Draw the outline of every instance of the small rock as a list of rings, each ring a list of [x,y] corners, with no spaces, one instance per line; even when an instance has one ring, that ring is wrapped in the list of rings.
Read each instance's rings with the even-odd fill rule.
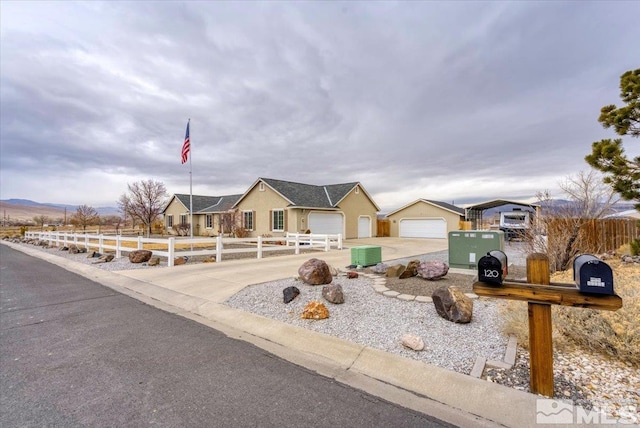
[[[338,270],[334,267],[333,266],[329,266],[329,270],[333,278],[334,277],[335,277],[339,275],[339,274]]]
[[[300,291],[297,287],[293,286],[292,286],[284,288],[283,291],[283,300],[285,304],[287,304],[294,300],[300,293]]]
[[[347,278],[352,279],[358,278],[359,276],[358,272],[350,271],[348,271],[347,274]]]
[[[182,256],[184,257],[178,257],[174,259],[174,266],[183,265],[185,265],[188,259],[186,256]]]
[[[305,307],[301,316],[301,318],[306,319],[313,319],[317,320],[321,319],[325,319],[329,317],[329,311],[323,303],[316,301],[310,301]]]
[[[153,257],[149,260],[148,265],[151,266],[158,266],[160,263],[160,258],[158,257]]]
[[[418,336],[410,334],[405,334],[402,338],[402,345],[406,347],[415,351],[420,351],[424,349],[424,342],[422,338]]]
[[[216,257],[215,255],[211,255],[207,257],[203,260],[203,263],[212,263],[216,262]]]

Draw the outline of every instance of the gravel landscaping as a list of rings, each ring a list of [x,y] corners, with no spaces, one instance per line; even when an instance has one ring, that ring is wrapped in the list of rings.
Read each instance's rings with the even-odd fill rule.
[[[498,303],[481,300],[474,302],[474,320],[468,324],[455,324],[440,317],[431,303],[407,302],[383,296],[372,289],[373,280],[369,278],[348,279],[342,275],[332,282],[342,285],[346,303],[337,305],[326,302],[322,296],[322,286],[311,286],[293,278],[249,286],[227,300],[229,306],[239,309],[385,351],[392,352],[463,373],[469,373],[478,355],[483,355],[491,359],[503,359],[508,338],[501,333],[497,315]],[[331,316],[324,320],[308,320],[299,318],[305,305],[314,300],[325,303]],[[422,337],[426,346],[425,350],[417,352],[404,348],[400,340],[405,333]],[[289,304],[284,304],[282,290],[289,286],[297,286],[301,294]]]

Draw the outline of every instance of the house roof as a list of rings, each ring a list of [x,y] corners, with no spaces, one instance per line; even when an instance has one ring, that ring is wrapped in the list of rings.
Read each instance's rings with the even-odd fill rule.
[[[197,195],[193,195],[193,210],[194,214],[225,212],[231,209],[242,195],[209,196]],[[175,197],[189,212],[190,200],[190,194],[175,194],[173,196],[163,211],[164,212],[173,200]]]
[[[462,208],[445,202],[432,200],[422,199],[418,199],[406,205],[387,214],[385,217],[388,217],[402,210],[419,202],[421,202],[436,206],[443,209],[454,213],[461,216],[465,216],[465,210]]]
[[[354,182],[328,185],[313,185],[274,179],[266,178],[259,178],[249,189],[236,203],[236,204],[254,188],[259,182],[263,182],[289,202],[290,206],[295,207],[314,208],[333,209],[337,208],[339,203],[358,185],[376,207],[379,211],[379,208],[358,182]]]

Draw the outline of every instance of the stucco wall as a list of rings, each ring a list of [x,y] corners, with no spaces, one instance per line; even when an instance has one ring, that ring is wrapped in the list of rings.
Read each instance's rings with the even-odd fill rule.
[[[271,210],[278,209],[284,209],[286,218],[285,223],[286,231],[296,232],[295,219],[292,229],[291,220],[291,213],[286,208],[288,203],[284,198],[274,191],[268,186],[264,184],[264,190],[260,191],[260,182],[253,187],[253,188],[242,200],[237,207],[240,211],[240,216],[242,211],[255,211],[254,218],[254,229],[249,235],[254,237],[266,234],[270,234],[274,236],[283,236],[284,233],[271,231],[270,226],[271,222],[269,216]]]
[[[377,211],[375,206],[367,196],[365,192],[358,185],[340,202],[339,207],[345,216],[345,239],[358,238],[358,220],[360,216],[368,216],[371,220],[371,236],[375,237],[377,233]]]

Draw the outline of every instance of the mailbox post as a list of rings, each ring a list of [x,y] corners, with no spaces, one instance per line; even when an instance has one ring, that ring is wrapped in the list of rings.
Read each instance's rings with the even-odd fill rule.
[[[551,304],[614,311],[622,307],[622,299],[614,294],[597,294],[581,292],[574,284],[551,283],[548,257],[541,253],[535,253],[527,256],[527,281],[503,281],[501,287],[481,282],[474,283],[473,290],[475,294],[482,296],[524,301],[528,302],[529,343],[530,353],[530,387],[532,392],[552,397],[554,389],[553,374],[553,359],[551,309]]]

